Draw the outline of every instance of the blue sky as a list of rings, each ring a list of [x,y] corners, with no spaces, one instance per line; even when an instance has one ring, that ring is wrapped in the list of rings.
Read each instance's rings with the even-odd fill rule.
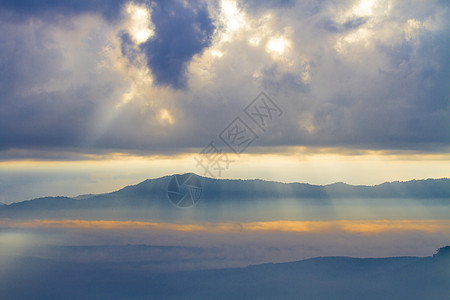
[[[102,179],[101,189],[173,172],[195,171],[194,157],[236,117],[245,115],[242,110],[263,90],[283,111],[266,132],[255,130],[259,138],[238,157],[226,177],[279,179],[285,181],[377,183],[387,180],[449,176],[450,113],[449,109],[450,35],[449,7],[446,1],[353,0],[345,1],[55,1],[0,1],[0,163],[0,174],[6,183],[19,176],[42,177],[44,170],[59,169],[45,174],[60,181],[60,173],[82,178],[83,191],[94,186],[95,178],[105,178],[98,174],[110,174],[111,161],[124,161],[121,168],[112,167],[114,179]],[[3,183],[0,190],[6,202],[12,201],[9,195],[16,192],[12,184]],[[279,169],[280,165],[296,167],[286,171]],[[66,186],[54,183],[44,189]],[[147,171],[137,170],[139,165],[145,165]],[[261,167],[261,157],[269,163]]]

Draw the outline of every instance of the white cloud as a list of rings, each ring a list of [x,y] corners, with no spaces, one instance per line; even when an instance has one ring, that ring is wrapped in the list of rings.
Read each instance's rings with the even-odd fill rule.
[[[270,52],[280,54],[280,55],[284,53],[286,49],[290,47],[290,43],[291,44],[289,40],[282,36],[278,37],[274,37],[270,38],[266,46],[267,51]]]
[[[151,22],[151,8],[143,4],[137,4],[130,1],[126,6],[125,10],[128,18],[127,22],[127,30],[133,40],[136,44],[140,44],[146,41],[154,35],[154,26]]]

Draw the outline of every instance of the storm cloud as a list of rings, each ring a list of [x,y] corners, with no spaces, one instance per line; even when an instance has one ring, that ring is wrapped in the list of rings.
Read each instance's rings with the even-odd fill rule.
[[[282,118],[276,120],[267,133],[257,132],[260,136],[256,144],[269,153],[276,146],[305,146],[368,149],[403,149],[419,151],[447,151],[450,140],[449,84],[450,64],[450,22],[448,5],[441,1],[378,1],[311,2],[269,1],[264,2],[204,1],[186,3],[181,1],[130,2],[126,1],[88,1],[0,2],[0,90],[0,150],[18,149],[31,150],[56,149],[69,152],[114,152],[145,151],[151,153],[184,152],[194,148],[202,148],[234,118],[243,114],[243,110],[261,91],[265,91],[283,110]]]

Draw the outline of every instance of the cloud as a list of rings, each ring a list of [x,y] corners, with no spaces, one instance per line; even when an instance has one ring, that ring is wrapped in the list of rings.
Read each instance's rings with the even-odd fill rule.
[[[0,3],[0,10],[11,12],[22,17],[37,16],[54,17],[59,14],[62,15],[71,16],[84,13],[98,13],[110,20],[116,19],[119,15],[121,6],[125,3],[125,0],[90,0],[92,1],[62,0],[51,1],[49,0],[41,1],[23,0],[25,1],[2,0]]]
[[[206,6],[201,3],[184,3],[173,1],[162,1],[155,5],[153,9],[152,20],[155,25],[156,31],[156,37],[146,42],[142,47],[147,57],[148,65],[155,77],[157,84],[170,85],[176,88],[180,88],[184,87],[186,78],[186,69],[187,65],[194,55],[201,53],[203,49],[209,46],[214,27]]]
[[[162,2],[66,2],[20,3],[2,1],[0,12],[0,84],[3,94],[0,100],[0,149],[66,149],[72,153],[84,149],[88,152],[118,151],[183,152],[205,147],[233,118],[243,115],[243,110],[262,89],[283,109],[283,117],[274,122],[267,133],[257,132],[260,137],[253,146],[266,147],[268,153],[277,146],[341,147],[367,149],[394,149],[446,151],[450,142],[448,85],[450,65],[448,8],[440,1],[419,1],[414,5],[398,1],[357,1],[305,3],[284,1],[243,2],[229,1],[188,3],[180,1]]]

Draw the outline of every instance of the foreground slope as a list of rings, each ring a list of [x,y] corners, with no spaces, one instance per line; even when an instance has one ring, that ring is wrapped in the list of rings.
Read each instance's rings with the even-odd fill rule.
[[[345,299],[432,299],[447,299],[450,294],[450,262],[449,247],[441,248],[438,254],[431,257],[356,258],[344,257],[323,257],[287,263],[255,265],[244,268],[172,272],[152,272],[145,269],[145,262],[121,263],[103,262],[77,263],[62,259],[55,260],[26,257],[15,258],[15,267],[0,283],[0,294],[7,299],[170,299]]]

